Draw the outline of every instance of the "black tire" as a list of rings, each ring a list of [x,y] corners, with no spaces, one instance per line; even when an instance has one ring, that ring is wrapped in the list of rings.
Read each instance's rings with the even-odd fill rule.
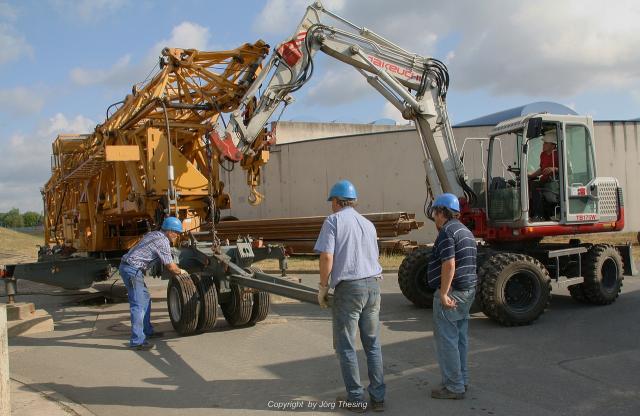
[[[551,298],[551,286],[550,277],[546,268],[538,261],[532,257],[526,255],[513,253],[499,253],[489,258],[482,266],[479,273],[481,282],[480,299],[483,311],[487,316],[505,326],[529,325],[538,318],[548,306]]]
[[[220,305],[224,316],[229,325],[236,327],[246,325],[249,321],[252,315],[253,305],[253,293],[246,292],[243,287],[232,283],[230,286],[231,293],[228,301]]]
[[[427,271],[431,249],[417,249],[405,257],[400,266],[398,272],[398,281],[401,291],[406,298],[419,308],[431,308],[433,303],[433,296],[435,289],[430,288],[427,284]]]
[[[270,307],[270,293],[263,291],[259,291],[253,294],[253,305],[251,315],[247,325],[254,325],[258,322],[264,321],[267,317],[269,313]],[[254,272],[263,272],[260,268],[251,266],[250,270]]]
[[[606,305],[613,303],[619,295],[623,282],[623,263],[621,255],[613,246],[603,244],[599,244],[591,247],[584,257],[583,266],[584,283],[582,283],[584,294],[591,304]]]
[[[198,301],[197,290],[190,276],[186,275],[179,276],[172,276],[169,281],[167,288],[167,304],[170,318],[173,328],[181,335],[193,335],[196,331],[198,320]]]
[[[568,289],[572,298],[578,302],[583,303],[590,303],[589,299],[586,296],[582,283],[578,284],[568,286]]]
[[[213,329],[216,325],[218,313],[218,297],[215,283],[210,276],[204,276],[197,274],[192,274],[191,277],[197,290],[198,298],[198,321],[196,331],[201,332]]]

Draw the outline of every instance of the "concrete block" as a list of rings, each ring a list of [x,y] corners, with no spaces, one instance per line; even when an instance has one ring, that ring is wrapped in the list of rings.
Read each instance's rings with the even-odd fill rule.
[[[9,337],[22,336],[35,334],[37,333],[50,332],[54,330],[54,323],[52,317],[45,310],[35,310],[35,312],[28,318],[20,320],[8,322],[7,332]]]
[[[8,304],[6,305],[7,315],[7,321],[13,321],[22,320],[30,318],[35,311],[35,307],[33,303],[19,302],[21,303]]]

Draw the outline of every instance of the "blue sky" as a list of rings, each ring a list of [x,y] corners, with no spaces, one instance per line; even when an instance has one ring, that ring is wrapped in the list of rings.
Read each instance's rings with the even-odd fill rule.
[[[14,207],[41,210],[39,188],[48,179],[50,144],[58,133],[85,133],[104,120],[105,108],[126,96],[133,84],[142,81],[154,65],[163,46],[218,50],[231,48],[261,38],[274,46],[293,32],[309,1],[301,0],[236,1],[60,0],[0,1],[0,138],[3,166],[0,170],[0,212]],[[448,105],[454,123],[534,101],[557,101],[598,119],[626,120],[640,116],[640,33],[637,29],[640,7],[633,1],[602,2],[573,0],[525,2],[501,0],[439,2],[427,0],[397,0],[393,2],[373,0],[326,0],[324,5],[354,22],[370,28],[415,53],[436,57],[447,63],[452,77]],[[365,84],[355,71],[319,56],[313,79],[296,96],[296,103],[288,107],[283,120],[370,122],[385,117],[399,119],[398,113]]]

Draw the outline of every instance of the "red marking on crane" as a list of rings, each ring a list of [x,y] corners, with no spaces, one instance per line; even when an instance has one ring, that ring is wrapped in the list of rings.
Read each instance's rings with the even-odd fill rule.
[[[217,151],[221,158],[226,159],[230,161],[237,162],[242,159],[242,154],[237,148],[234,144],[231,138],[229,133],[226,133],[225,139],[221,139],[217,132],[214,130],[209,133],[209,137],[211,141],[214,145]]]

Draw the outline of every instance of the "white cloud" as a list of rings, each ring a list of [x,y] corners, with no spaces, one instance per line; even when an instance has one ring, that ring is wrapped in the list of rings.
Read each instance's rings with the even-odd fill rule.
[[[256,19],[253,26],[255,31],[261,34],[292,34],[297,25],[301,20],[305,12],[311,1],[307,0],[268,0]],[[344,8],[345,0],[324,0],[322,3],[325,8],[332,11],[342,10]]]
[[[18,116],[31,115],[39,112],[42,108],[45,101],[46,89],[40,88],[34,88],[17,87],[10,89],[0,90],[0,110],[14,116]]]
[[[409,121],[404,119],[401,113],[394,105],[389,102],[384,104],[382,113],[382,117],[391,119],[395,121],[397,125],[404,125],[409,123]]]
[[[15,8],[6,2],[2,1],[1,3],[0,1],[0,19],[9,20],[7,21],[12,21],[16,20],[17,16],[17,12]]]
[[[159,42],[152,48],[152,52],[158,53],[165,47],[206,50],[209,46],[210,36],[209,29],[192,22],[185,21],[174,27],[171,32],[171,36],[167,39]]]
[[[19,33],[15,31],[12,25],[0,22],[0,49],[3,53],[0,53],[0,65],[13,61],[15,61],[23,57],[33,57],[33,47],[27,42],[26,38]]]
[[[307,104],[330,106],[340,105],[355,101],[374,91],[368,84],[363,76],[358,72],[350,68],[337,68],[336,70],[332,69],[328,69],[320,79],[314,80],[314,84],[308,89]]]
[[[18,133],[6,137],[0,136],[0,152],[3,156],[3,167],[0,171],[0,211],[5,211],[14,207],[24,210],[34,210],[39,211],[43,208],[39,190],[50,177],[50,159],[51,143],[59,133],[88,133],[94,130],[95,122],[81,115],[70,118],[63,114],[59,113],[48,119],[41,120],[36,128],[28,134]]]
[[[130,0],[49,0],[54,9],[63,15],[81,19],[86,22],[96,21],[117,12],[128,4]]]
[[[115,88],[127,88],[143,80],[146,74],[153,69],[157,62],[163,48],[168,47],[173,47],[187,49],[192,48],[202,50],[209,49],[210,36],[209,29],[191,22],[183,22],[173,28],[170,37],[154,44],[139,62],[134,62],[130,54],[124,55],[109,68],[95,68],[76,67],[71,70],[69,75],[73,83],[81,86],[96,85],[105,85]]]
[[[131,55],[126,54],[117,61],[110,68],[104,69],[88,69],[77,67],[72,69],[70,73],[71,80],[78,85],[83,86],[99,84],[114,85],[120,85],[127,80],[130,85],[136,80],[126,79],[131,75],[132,67],[130,63],[131,59]]]
[[[493,95],[515,95],[567,97],[596,88],[617,89],[640,88],[640,53],[637,46],[640,42],[640,31],[636,28],[640,17],[640,4],[634,0],[623,0],[607,3],[605,8],[600,0],[541,0],[534,2],[507,2],[499,0],[442,2],[434,0],[408,0],[386,1],[352,0],[325,6],[356,24],[367,27],[408,50],[423,55],[443,54],[435,57],[448,62],[452,76],[452,88],[460,90],[488,89]],[[303,1],[269,0],[259,14],[254,25],[259,33],[277,33],[283,39],[291,33],[304,13]]]

